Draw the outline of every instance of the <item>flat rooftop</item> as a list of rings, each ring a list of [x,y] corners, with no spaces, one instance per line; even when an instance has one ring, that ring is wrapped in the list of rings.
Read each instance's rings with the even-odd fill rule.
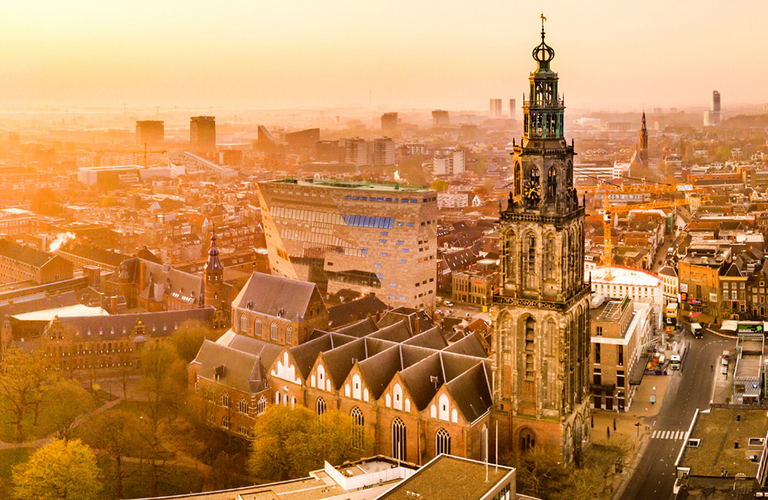
[[[713,407],[709,410],[698,414],[689,439],[700,439],[698,447],[686,446],[678,467],[690,468],[690,476],[722,477],[724,470],[730,478],[742,472],[748,478],[755,478],[759,463],[748,458],[754,455],[761,455],[763,446],[749,446],[749,438],[764,439],[768,430],[768,415],[765,409],[749,409],[745,407],[732,406],[728,407]]]
[[[80,304],[70,306],[24,313],[13,316],[13,318],[22,321],[50,321],[57,315],[59,318],[72,317],[110,316],[108,312],[100,307],[91,307]]]
[[[760,355],[747,354],[741,356],[737,363],[736,368],[735,378],[759,378],[762,364],[762,356]]]
[[[402,482],[388,492],[381,496],[376,500],[410,500],[414,498],[413,493],[419,494],[425,500],[437,499],[466,500],[479,500],[499,485],[502,481],[511,482],[514,469],[501,466],[497,468],[493,465],[487,466],[488,481],[486,481],[486,467],[484,463],[447,455],[440,455],[419,470],[416,474]],[[514,499],[514,489],[512,493]]]
[[[405,184],[398,184],[394,183],[390,184],[338,180],[326,179],[321,179],[310,181],[290,179],[280,179],[269,182],[308,187],[321,187],[341,189],[349,189],[396,192],[426,192],[430,191],[429,189]]]
[[[600,284],[655,287],[660,286],[660,278],[656,275],[648,272],[616,266],[610,268],[606,267],[600,267],[589,271],[592,280],[592,284]]]

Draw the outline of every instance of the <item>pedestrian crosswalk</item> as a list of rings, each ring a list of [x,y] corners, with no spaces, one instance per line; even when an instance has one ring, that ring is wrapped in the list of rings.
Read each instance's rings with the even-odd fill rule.
[[[670,430],[666,431],[660,430],[655,430],[650,438],[655,439],[660,439],[677,440],[685,438],[686,431],[678,430]]]

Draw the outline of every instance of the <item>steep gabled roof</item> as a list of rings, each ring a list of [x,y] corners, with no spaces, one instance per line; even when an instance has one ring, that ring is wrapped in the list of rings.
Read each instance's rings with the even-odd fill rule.
[[[374,295],[367,295],[358,299],[343,303],[329,308],[329,320],[331,328],[344,326],[364,319],[369,316],[375,316],[387,310],[388,308],[387,304]]]
[[[339,333],[360,338],[371,334],[379,329],[371,317],[369,317],[360,321],[336,330]]]
[[[399,322],[382,328],[374,333],[370,334],[369,338],[377,338],[399,343],[407,340],[411,338],[411,333],[405,320]]]
[[[356,338],[336,333],[326,333],[321,336],[289,349],[290,354],[296,362],[298,368],[302,375],[302,378],[306,380],[320,352],[326,352],[355,340]],[[314,332],[320,332],[318,329]]]
[[[205,340],[193,362],[200,365],[199,375],[205,379],[214,380],[225,386],[242,392],[251,394],[259,392],[267,388],[266,377],[258,356],[209,341]]]
[[[425,331],[425,332],[418,334],[403,342],[404,345],[410,345],[424,347],[439,350],[446,348],[448,344],[437,326]]]
[[[481,340],[474,334],[469,334],[446,348],[443,352],[448,352],[481,358],[487,358],[488,355],[483,346]]]
[[[492,405],[492,400],[490,383],[490,379],[488,375],[486,364],[482,362],[478,362],[475,366],[467,370],[446,384],[447,389],[460,409],[465,419],[471,423],[488,411]]]
[[[280,276],[254,272],[244,287],[233,302],[233,306],[252,310],[266,315],[285,318],[291,321],[302,321],[305,315],[313,295],[319,295],[315,284],[303,281],[286,278]]]

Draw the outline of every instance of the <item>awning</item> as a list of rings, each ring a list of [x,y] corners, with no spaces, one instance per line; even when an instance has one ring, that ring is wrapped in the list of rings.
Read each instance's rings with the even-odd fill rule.
[[[720,329],[723,331],[736,331],[738,327],[738,322],[733,320],[725,320],[727,321],[723,321]]]

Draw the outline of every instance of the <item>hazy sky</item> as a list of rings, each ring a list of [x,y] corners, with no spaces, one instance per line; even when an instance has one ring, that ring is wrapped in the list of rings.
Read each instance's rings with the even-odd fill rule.
[[[768,102],[768,1],[725,2],[721,0],[646,0],[639,2],[616,0],[477,1],[441,0],[420,1],[322,0],[130,0],[3,1],[0,7],[0,107],[97,106],[223,106],[256,109],[369,105],[369,94],[374,108],[411,108],[486,109],[489,97],[520,98],[534,65],[530,53],[539,40],[541,10],[547,17],[547,41],[557,50],[553,68],[559,72],[567,106],[622,109],[707,105],[713,89],[721,90],[723,104]]]

